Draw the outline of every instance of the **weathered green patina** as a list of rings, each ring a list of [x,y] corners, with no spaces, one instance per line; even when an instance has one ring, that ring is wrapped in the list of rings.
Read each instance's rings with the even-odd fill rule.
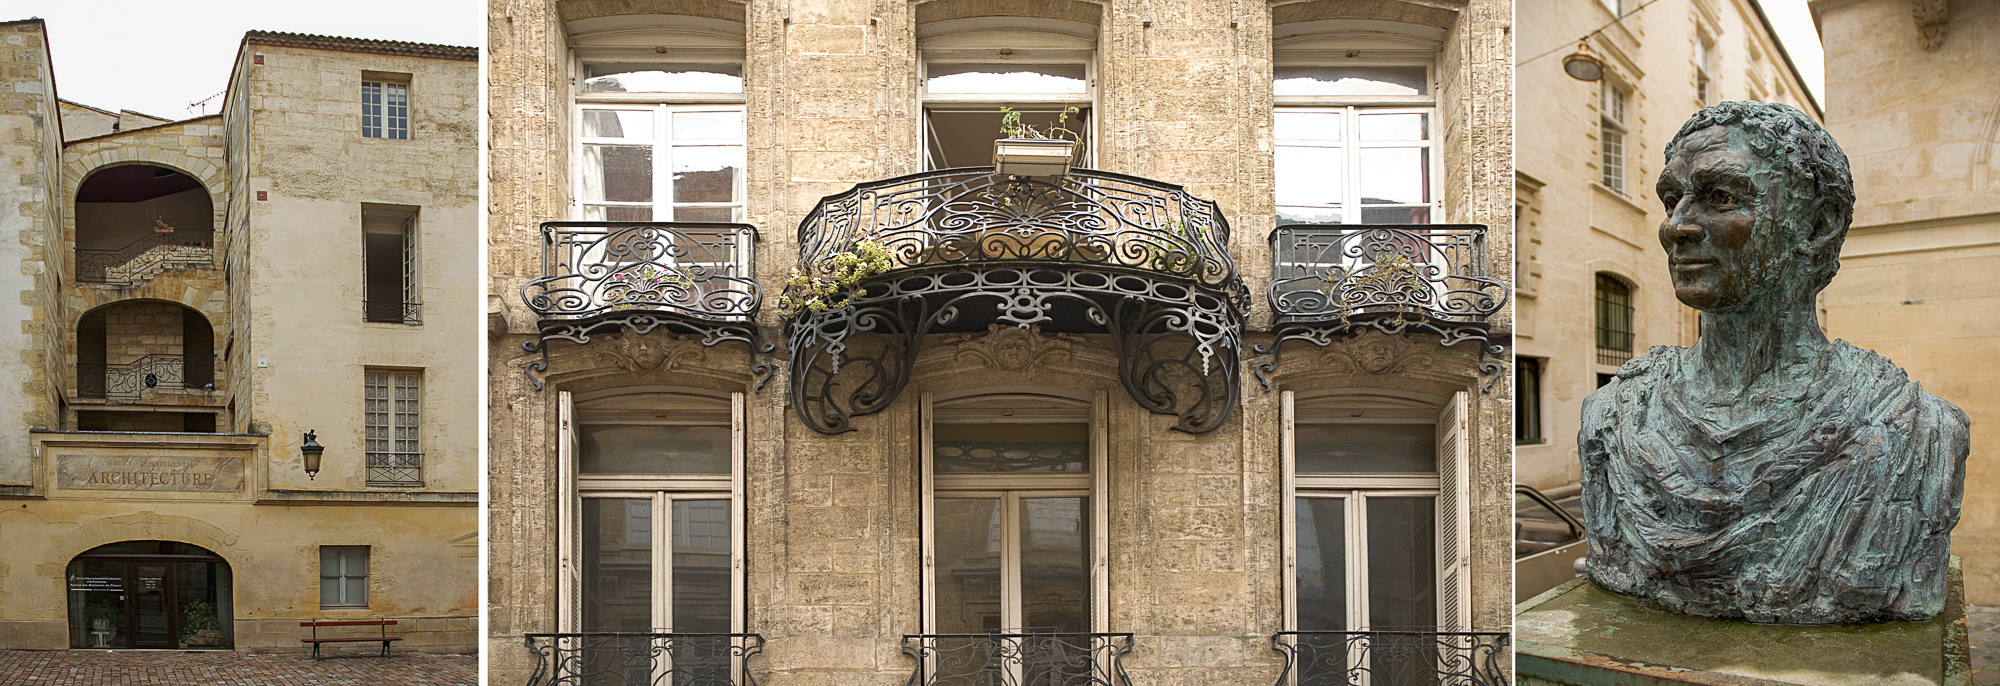
[[[1699,342],[1691,348],[1661,346],[1623,366],[1614,380],[1586,399],[1580,437],[1584,518],[1590,543],[1589,576],[1597,585],[1677,612],[1764,623],[1817,624],[1930,619],[1945,609],[1949,534],[1958,519],[1969,445],[1968,420],[1958,408],[1922,390],[1891,362],[1869,351],[1827,340],[1816,316],[1815,299],[1835,273],[1855,198],[1846,158],[1828,134],[1800,111],[1784,106],[1731,101],[1697,112],[1670,144],[1657,191],[1669,214],[1659,229],[1678,299],[1703,312]]]

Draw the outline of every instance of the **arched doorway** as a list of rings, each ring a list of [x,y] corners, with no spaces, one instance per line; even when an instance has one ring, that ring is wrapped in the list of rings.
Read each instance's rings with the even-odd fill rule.
[[[129,541],[100,546],[75,557],[69,565],[66,577],[72,648],[179,649],[233,647],[232,580],[228,563],[216,553],[190,544],[166,541]]]

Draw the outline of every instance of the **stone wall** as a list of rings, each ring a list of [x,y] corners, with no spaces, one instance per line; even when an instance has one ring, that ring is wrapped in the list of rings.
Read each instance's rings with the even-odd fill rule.
[[[0,270],[0,292],[17,293],[0,306],[0,321],[21,322],[0,330],[0,376],[16,384],[0,396],[0,493],[24,492],[30,484],[27,429],[56,427],[63,370],[60,360],[40,354],[61,339],[62,304],[58,295],[60,257],[52,253],[60,245],[59,186],[62,165],[60,115],[42,20],[0,23],[0,97],[0,148],[5,150],[0,167],[0,252],[12,266]]]

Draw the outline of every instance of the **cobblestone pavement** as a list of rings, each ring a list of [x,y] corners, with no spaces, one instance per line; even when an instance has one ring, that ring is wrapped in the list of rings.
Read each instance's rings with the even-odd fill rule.
[[[1968,636],[1970,645],[1971,673],[1969,681],[1972,686],[2000,686],[2000,607],[1984,606],[1968,606],[1967,611]]]
[[[400,653],[388,659],[373,655],[340,655],[317,661],[300,654],[254,655],[221,651],[0,651],[0,684],[11,686],[218,686],[423,685],[475,686],[478,659],[474,656]]]

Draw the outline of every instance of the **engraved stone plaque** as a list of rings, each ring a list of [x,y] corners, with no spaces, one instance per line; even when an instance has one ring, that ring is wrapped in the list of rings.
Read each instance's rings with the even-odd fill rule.
[[[244,478],[242,458],[213,456],[145,456],[61,455],[57,457],[58,488],[88,490],[234,492],[242,490]]]

